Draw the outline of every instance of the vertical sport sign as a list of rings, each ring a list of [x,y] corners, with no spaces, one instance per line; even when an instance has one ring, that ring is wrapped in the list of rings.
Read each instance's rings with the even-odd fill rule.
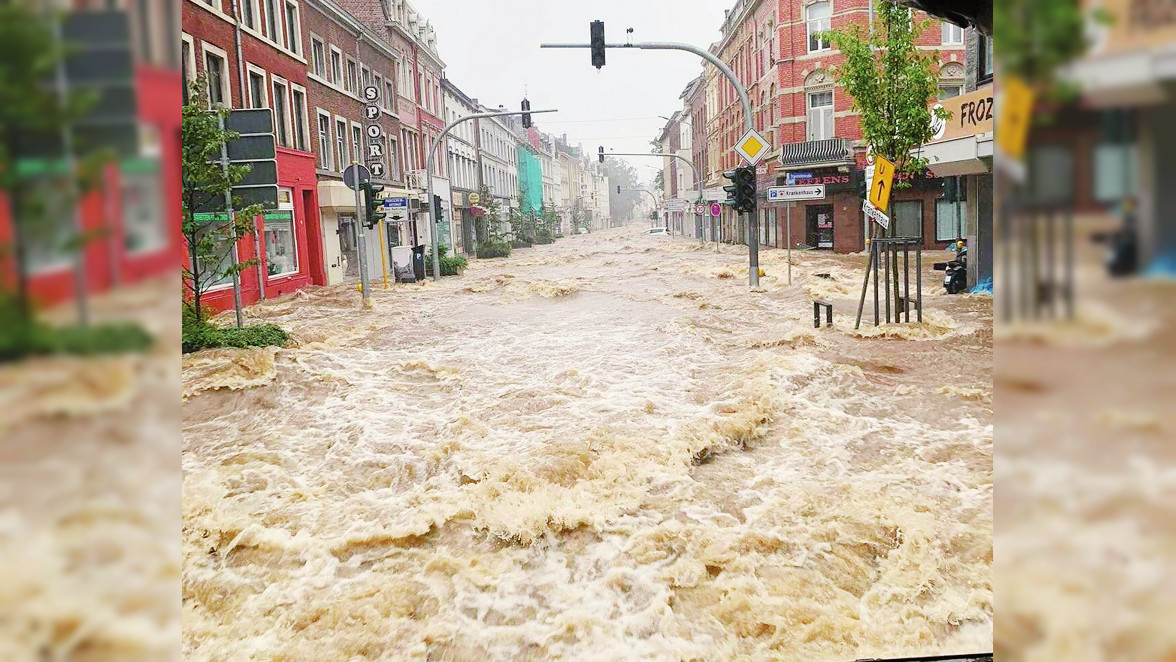
[[[366,103],[365,112],[367,143],[365,158],[367,162],[367,167],[373,178],[385,178],[386,172],[384,146],[384,136],[381,124],[380,91],[375,85],[370,85],[363,88],[363,98]]]

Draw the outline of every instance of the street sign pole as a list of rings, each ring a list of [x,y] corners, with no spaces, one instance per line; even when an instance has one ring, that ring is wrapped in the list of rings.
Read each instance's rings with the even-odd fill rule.
[[[433,281],[439,281],[441,276],[440,270],[438,240],[439,236],[438,221],[436,217],[433,201],[433,185],[432,166],[435,153],[441,142],[446,136],[457,124],[469,120],[495,117],[558,112],[554,109],[542,110],[510,111],[481,113],[475,113],[454,120],[445,126],[441,132],[431,141],[427,155],[425,175],[427,182],[427,203],[430,222],[433,265]]]
[[[225,191],[225,202],[228,226],[230,230],[230,242],[229,249],[233,268],[232,281],[236,323],[238,328],[243,328],[241,291],[239,268],[239,261],[237,253],[237,241],[231,229],[234,225],[234,216],[232,200],[232,189]],[[227,143],[221,143],[221,160],[222,168],[227,175],[229,161]],[[225,129],[224,116],[219,116],[218,120],[222,133]],[[264,283],[259,280],[259,289],[264,290]]]
[[[752,108],[746,91],[732,71],[719,59],[708,51],[689,44],[672,42],[638,42],[640,43],[605,44],[605,48],[632,48],[654,50],[680,50],[692,53],[710,62],[732,83],[739,97],[743,111],[745,130],[754,130]],[[758,228],[756,214],[745,214],[751,230],[749,241],[749,286],[758,289],[759,282],[758,269],[759,265],[758,254]],[[591,44],[548,43],[540,44],[540,48],[592,48]]]
[[[788,268],[788,279],[789,285],[792,285],[792,246],[791,221],[791,212],[793,204],[787,202],[786,207],[787,243],[788,242],[787,254]]]

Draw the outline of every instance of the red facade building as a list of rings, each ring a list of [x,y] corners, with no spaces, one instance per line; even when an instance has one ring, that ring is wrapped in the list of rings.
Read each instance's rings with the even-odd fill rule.
[[[315,282],[323,282],[323,239],[318,218],[317,185],[309,114],[306,46],[302,37],[302,11],[299,3],[289,0],[184,0],[182,42],[184,80],[193,80],[197,74],[208,73],[211,102],[233,108],[269,108],[273,110],[279,192],[278,208],[258,217],[256,236],[244,238],[236,247],[240,261],[258,258],[258,264],[243,271],[240,278],[243,304],[280,296]],[[210,307],[220,310],[233,306],[231,279],[223,279],[203,297]],[[232,14],[235,3],[240,16]]]
[[[82,265],[86,290],[90,294],[172,272],[182,244],[179,224],[172,222],[180,207],[180,98],[181,80],[174,49],[158,36],[175,31],[175,16],[164,3],[100,3],[80,1],[73,4],[74,11],[120,9],[128,12],[135,63],[135,90],[140,133],[139,154],[126,156],[108,166],[100,188],[82,198],[79,208],[82,229],[94,235],[83,248]],[[38,251],[35,246],[25,266],[31,295],[38,305],[53,305],[76,297],[75,254],[65,250],[48,246]],[[0,245],[9,244],[13,238],[12,211],[8,202],[0,199]],[[15,264],[6,264],[4,278],[15,277]]]

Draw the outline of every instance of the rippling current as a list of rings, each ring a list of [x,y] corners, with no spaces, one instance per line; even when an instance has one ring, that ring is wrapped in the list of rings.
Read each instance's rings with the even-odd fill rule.
[[[851,330],[864,257],[795,253],[790,287],[783,251],[764,251],[762,292],[746,288],[746,248],[699,246],[685,239],[644,236],[631,227],[569,238],[499,260],[475,261],[461,278],[375,289],[372,309],[362,309],[354,285],[313,290],[251,308],[247,316],[289,328],[297,342],[282,350],[208,352],[187,358],[184,368],[183,618],[185,657],[191,660],[827,660],[992,650],[992,299],[943,296],[933,271],[926,271],[926,323]],[[812,296],[835,301],[835,328],[812,329]]]

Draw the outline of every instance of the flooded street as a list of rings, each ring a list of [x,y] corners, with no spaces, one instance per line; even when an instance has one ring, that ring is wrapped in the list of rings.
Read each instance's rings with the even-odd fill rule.
[[[372,310],[363,309],[354,285],[312,290],[247,309],[249,320],[275,322],[293,333],[294,346],[279,350],[218,350],[185,357],[183,423],[183,619],[185,660],[820,660],[989,651],[992,644],[992,298],[945,295],[931,264],[939,254],[924,255],[925,323],[852,331],[865,257],[795,252],[791,288],[783,250],[762,252],[762,292],[748,292],[746,247],[710,246],[620,228],[517,251],[507,260],[474,260],[463,277],[374,289]],[[834,301],[834,329],[812,328],[812,297]]]

